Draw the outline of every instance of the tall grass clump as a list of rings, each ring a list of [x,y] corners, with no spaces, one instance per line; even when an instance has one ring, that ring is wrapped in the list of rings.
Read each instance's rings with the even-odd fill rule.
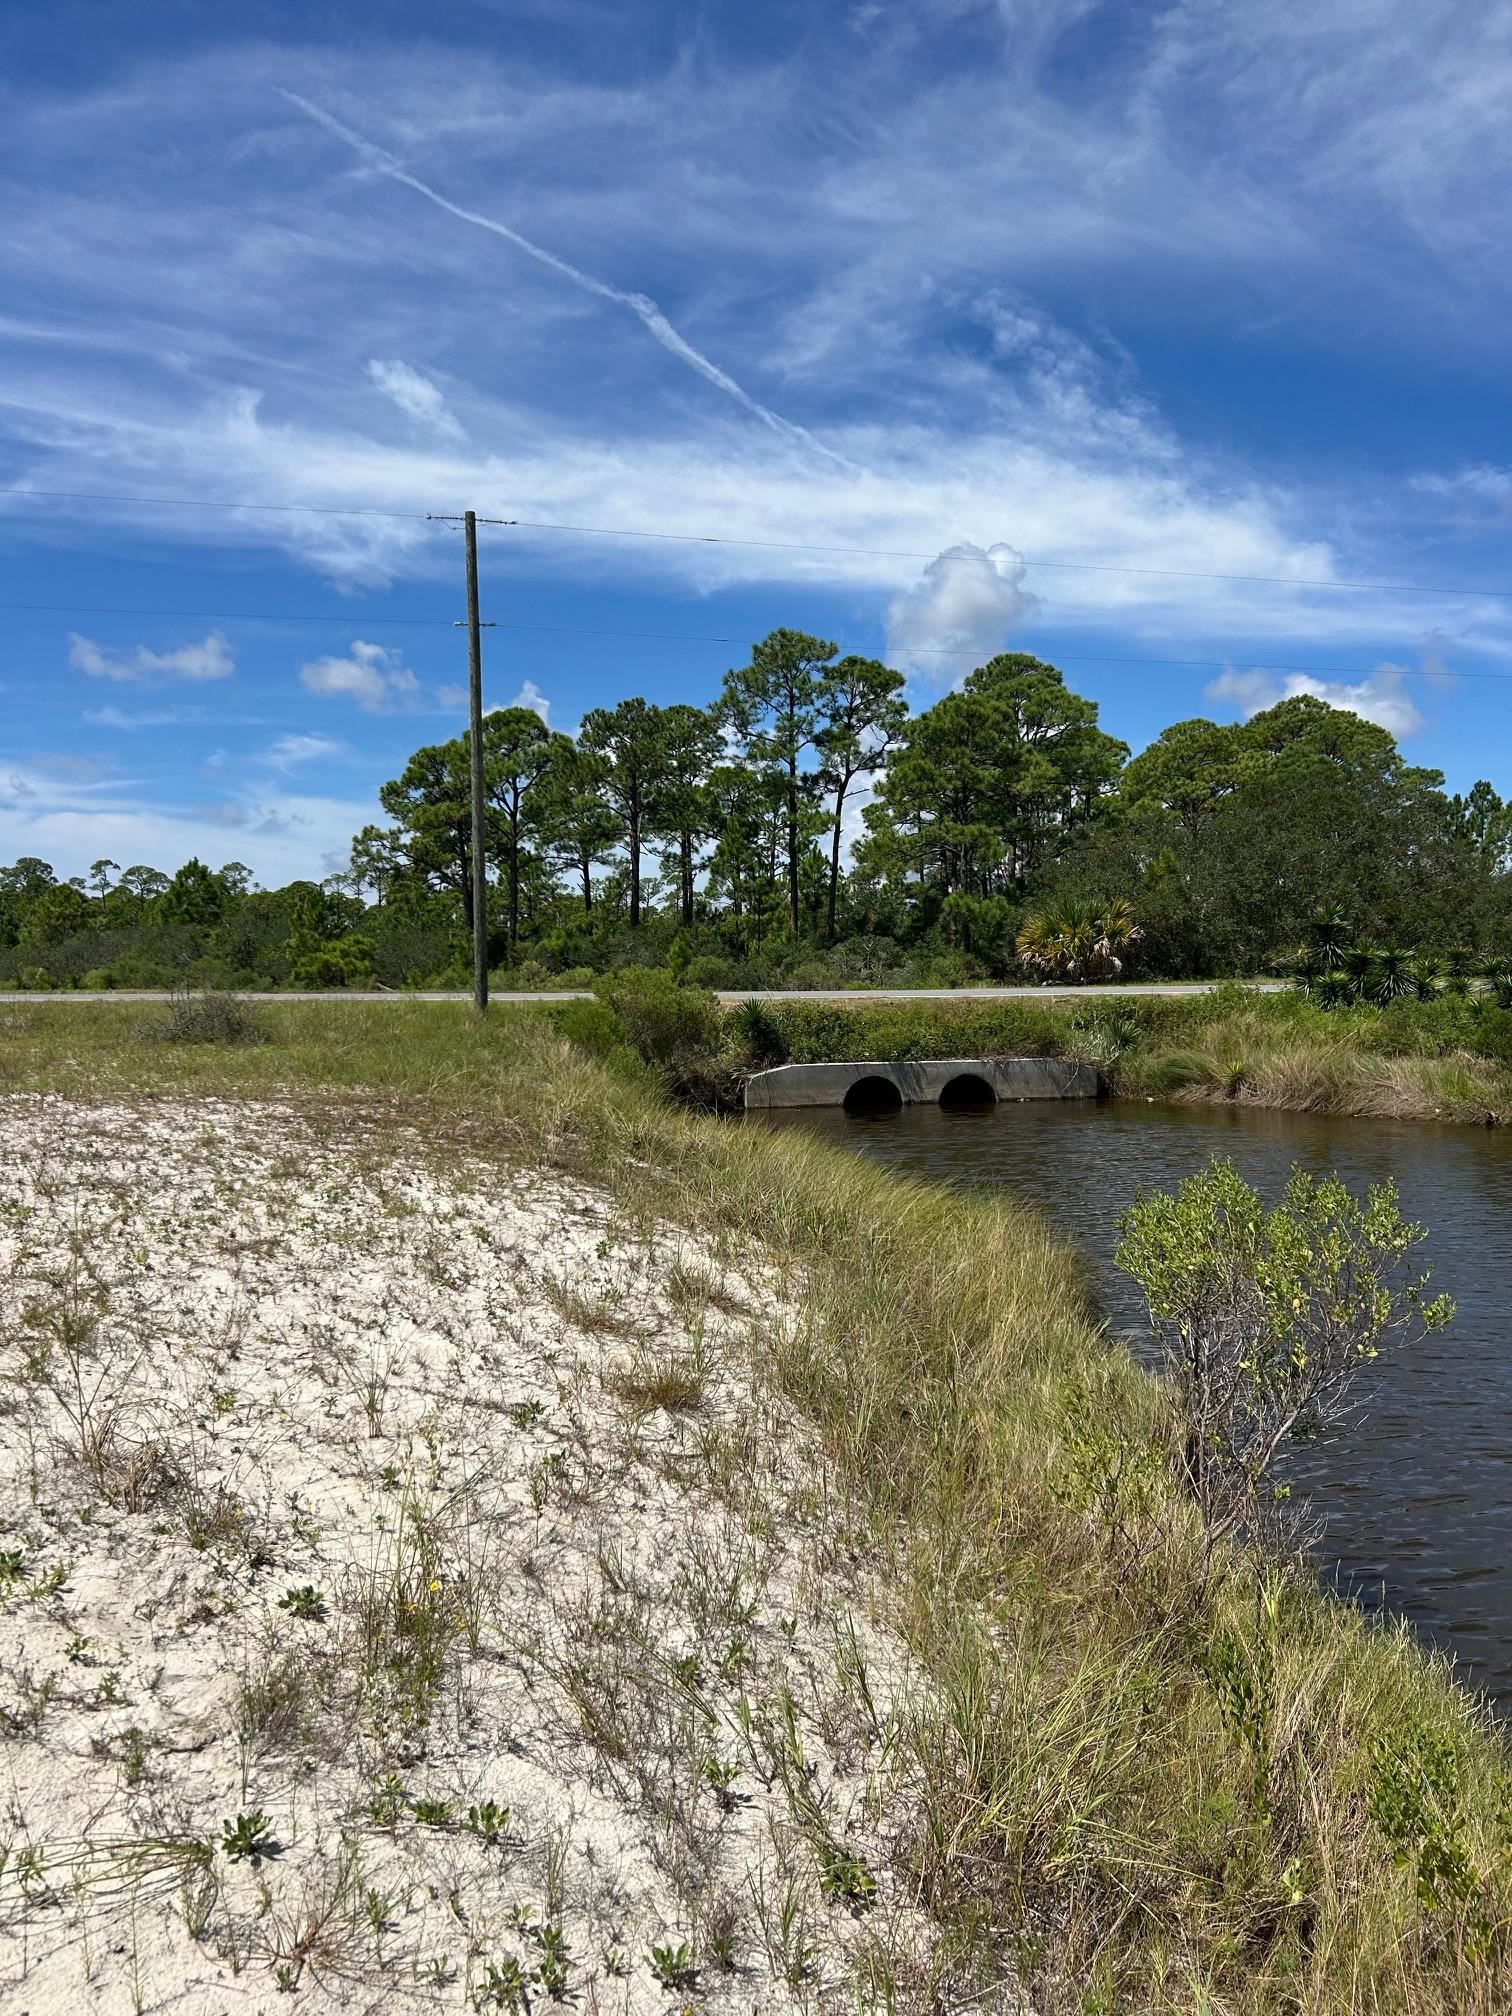
[[[266,1027],[255,1011],[233,993],[207,989],[198,992],[183,988],[174,992],[165,1014],[145,1020],[141,1031],[151,1040],[179,1043],[232,1045],[259,1044],[269,1039]]]
[[[263,1049],[180,1050],[136,1044],[115,1010],[28,1006],[5,1020],[0,1071],[10,1088],[277,1094],[418,1124],[443,1162],[461,1142],[595,1183],[629,1212],[761,1252],[787,1283],[786,1316],[754,1334],[763,1370],[810,1419],[920,1672],[911,1711],[899,1729],[917,1795],[895,1853],[941,1932],[942,2006],[993,2007],[1019,1992],[1036,2011],[1105,2016],[1489,2016],[1512,2006],[1512,1759],[1486,1711],[1403,1626],[1374,1622],[1323,1591],[1305,1565],[1256,1551],[1235,1534],[1215,1548],[1183,1476],[1183,1427],[1167,1393],[1091,1320],[1075,1263],[1036,1215],[1000,1198],[960,1195],[892,1175],[818,1141],[700,1118],[577,1051],[538,1016],[473,1017],[451,1005],[289,1003]],[[415,1582],[447,1579],[417,1553],[390,1567],[395,1596],[421,1605],[422,1631],[375,1590],[363,1642],[371,1669],[416,1674],[422,1706],[455,1618],[427,1616]],[[1191,1048],[1197,1033],[1182,1003],[1161,1034]]]

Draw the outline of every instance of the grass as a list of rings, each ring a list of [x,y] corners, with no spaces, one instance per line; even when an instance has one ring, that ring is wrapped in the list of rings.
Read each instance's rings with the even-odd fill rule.
[[[576,1174],[610,1191],[623,1212],[761,1251],[786,1278],[796,1320],[764,1331],[771,1373],[813,1422],[889,1580],[899,1623],[929,1682],[925,1704],[902,1731],[924,1821],[896,1852],[978,1990],[1016,1974],[1043,2010],[1281,2016],[1498,2011],[1512,2005],[1512,1767],[1490,1718],[1402,1628],[1368,1622],[1295,1572],[1278,1577],[1236,1553],[1215,1579],[1174,1475],[1174,1435],[1159,1388],[1102,1338],[1084,1308],[1076,1263],[1026,1211],[901,1180],[825,1146],[688,1116],[576,1054],[536,1015],[498,1013],[483,1025],[447,1005],[283,1003],[261,1047],[145,1045],[133,1039],[133,1011],[19,1005],[0,1022],[0,1089],[111,1097],[281,1095],[349,1132],[352,1106],[418,1126],[443,1161],[459,1145]],[[1226,1089],[1306,1087],[1324,1036],[1304,1014],[1221,996],[1206,1017],[1174,1014],[1117,1046],[1114,1070],[1149,1070],[1158,1056],[1220,1059]],[[401,1525],[366,1612],[369,1667],[406,1673],[420,1705],[434,1683],[433,1656],[460,1627],[451,1604],[431,1603],[424,1532]],[[1411,1062],[1480,1082],[1478,1065],[1366,1047],[1383,1033],[1352,1014],[1320,1019],[1349,1040],[1327,1079],[1363,1097],[1376,1067]],[[807,1978],[815,1934],[796,1895],[766,1888],[751,1904],[784,1977]],[[1082,1022],[1077,1039],[1111,1043],[1119,1031]],[[861,1879],[838,1859],[836,1883]]]
[[[1079,997],[972,1004],[766,1002],[736,1015],[729,1026],[746,1069],[770,1063],[954,1056],[1063,1055],[1095,1063],[1115,1093],[1184,1101],[1229,1101],[1290,1110],[1487,1123],[1512,1117],[1512,1015],[1488,996],[1443,996],[1431,1001],[1323,1010],[1295,992],[1264,992],[1234,985],[1202,997],[1132,997],[1101,994],[1093,987]]]

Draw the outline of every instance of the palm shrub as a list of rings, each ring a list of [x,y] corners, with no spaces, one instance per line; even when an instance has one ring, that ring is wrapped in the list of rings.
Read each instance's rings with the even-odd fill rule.
[[[1410,990],[1413,998],[1420,1000],[1429,1000],[1435,998],[1441,989],[1442,969],[1440,963],[1432,954],[1419,952],[1412,960],[1409,971]]]
[[[1365,997],[1377,1005],[1384,1006],[1413,992],[1412,955],[1398,947],[1384,947],[1375,951],[1364,988]]]
[[[1342,912],[1337,907],[1317,909],[1308,919],[1306,925],[1308,951],[1316,962],[1318,971],[1325,972],[1341,967],[1345,953],[1353,942],[1353,932]]]
[[[1071,900],[1029,915],[1017,935],[1016,948],[1021,965],[1043,979],[1079,982],[1116,978],[1122,973],[1127,953],[1143,937],[1129,904],[1121,898],[1104,906]]]

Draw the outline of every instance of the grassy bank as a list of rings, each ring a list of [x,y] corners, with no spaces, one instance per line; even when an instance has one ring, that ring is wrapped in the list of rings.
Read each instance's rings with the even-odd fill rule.
[[[286,1095],[317,1116],[356,1099],[372,1117],[414,1122],[443,1160],[453,1145],[602,1185],[625,1210],[763,1253],[787,1276],[802,1320],[774,1326],[764,1349],[785,1393],[812,1422],[854,1508],[859,1544],[886,1568],[900,1627],[931,1683],[901,1732],[922,1818],[895,1847],[910,1887],[942,1926],[951,1995],[874,2006],[1007,2008],[1014,1979],[1048,2012],[1487,2012],[1512,2000],[1509,1758],[1486,1718],[1404,1631],[1370,1624],[1299,1576],[1267,1576],[1243,1559],[1210,1561],[1173,1477],[1174,1435],[1158,1388],[1101,1338],[1083,1310],[1074,1263],[1030,1213],[896,1179],[833,1150],[690,1116],[573,1050],[543,1018],[500,1014],[482,1026],[448,1006],[316,1003],[267,1010],[268,1043],[238,1048],[143,1041],[143,1009],[20,1007],[0,1020],[0,1089],[100,1098]],[[1237,1001],[1140,1005],[1108,1065],[1131,1075],[1200,1035],[1215,1058],[1242,1036],[1274,1057],[1314,1034],[1295,1010]],[[1106,1041],[1111,1003],[1067,1013],[1030,1004],[995,1046],[974,1021],[970,1050]],[[853,1031],[886,1055],[910,1054],[869,1009]]]
[[[1512,1117],[1512,1014],[1488,996],[1444,996],[1434,1000],[1321,1009],[1300,993],[1264,993],[1235,985],[1209,995],[1168,998],[1100,995],[1092,988],[1082,997],[972,1004],[769,1002],[735,1016],[728,1043],[737,1064],[954,1056],[1034,1055],[1066,1056],[1096,1063],[1114,1093],[1191,1102],[1233,1101],[1289,1110],[1491,1123]]]

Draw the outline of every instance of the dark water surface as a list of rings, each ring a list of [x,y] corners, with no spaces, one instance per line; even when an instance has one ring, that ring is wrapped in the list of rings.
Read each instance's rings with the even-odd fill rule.
[[[1320,1552],[1344,1589],[1369,1605],[1384,1602],[1458,1659],[1463,1676],[1512,1710],[1512,1132],[1136,1102],[1045,1101],[964,1114],[917,1106],[883,1119],[853,1119],[834,1109],[771,1113],[760,1124],[807,1129],[901,1170],[953,1183],[1000,1186],[1043,1209],[1057,1233],[1088,1256],[1103,1313],[1139,1347],[1143,1311],[1136,1289],[1112,1264],[1117,1216],[1140,1188],[1170,1187],[1218,1152],[1232,1157],[1243,1176],[1273,1201],[1295,1162],[1315,1174],[1335,1170],[1354,1188],[1391,1177],[1398,1185],[1404,1213],[1430,1230],[1417,1255],[1458,1305],[1454,1323],[1412,1351],[1377,1365],[1359,1387],[1365,1403],[1337,1442],[1294,1459],[1290,1473],[1324,1527]]]

